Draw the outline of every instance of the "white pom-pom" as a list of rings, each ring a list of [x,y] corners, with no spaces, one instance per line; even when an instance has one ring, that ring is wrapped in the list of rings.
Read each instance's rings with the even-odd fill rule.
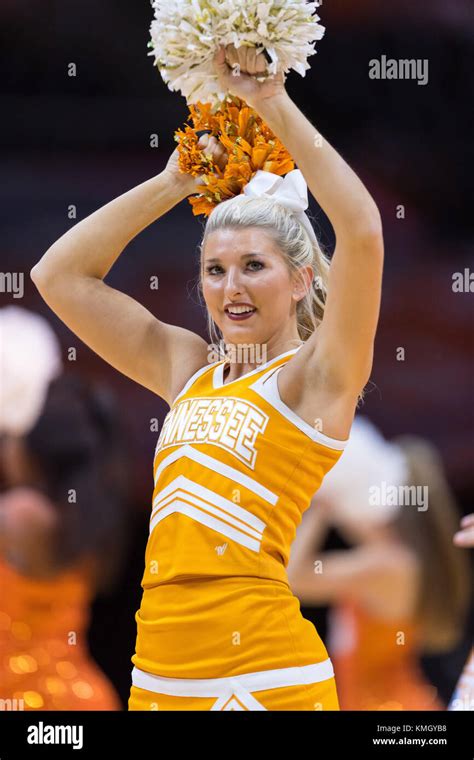
[[[315,53],[315,42],[323,37],[325,30],[318,22],[319,18],[316,12],[321,0],[310,2],[303,0],[152,0],[155,17],[151,24],[149,48],[164,81],[172,91],[180,91],[189,105],[200,102],[218,105],[222,99],[212,59],[219,45],[234,44],[237,48],[243,43],[266,49],[273,62],[267,66],[269,75],[281,70],[286,75],[289,70],[293,69],[303,76],[310,67],[307,58]]]
[[[19,436],[25,434],[33,427],[41,412],[50,381],[62,372],[61,350],[58,339],[48,323],[43,317],[18,306],[10,305],[0,310],[0,432]]]

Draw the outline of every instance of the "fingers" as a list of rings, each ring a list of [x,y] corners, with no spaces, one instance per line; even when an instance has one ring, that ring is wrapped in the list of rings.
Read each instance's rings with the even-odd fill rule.
[[[260,52],[256,57],[256,71],[257,75],[259,75],[264,74],[267,70],[267,62],[265,56],[263,52]]]
[[[227,78],[229,75],[229,69],[227,61],[227,50],[224,46],[220,45],[218,49],[216,50],[213,61],[220,82],[223,87],[226,87]]]
[[[238,67],[241,73],[252,75],[257,71],[256,60],[257,56],[255,47],[250,47],[242,45],[237,49],[233,44],[229,44],[226,48],[226,61],[231,68]]]
[[[454,542],[457,546],[468,547],[474,547],[474,527],[471,527],[458,532],[454,536]]]
[[[206,133],[199,138],[198,146],[206,156],[209,156],[220,169],[224,168],[227,162],[228,155],[225,147],[221,144],[217,138]]]
[[[217,64],[221,65],[225,63],[226,55],[226,50],[224,46],[220,44],[215,53],[214,59]]]
[[[457,546],[470,547],[474,547],[474,512],[463,517],[460,522],[460,529],[454,536],[454,542]]]
[[[247,58],[247,67],[248,73],[256,76],[260,76],[267,73],[267,62],[263,51],[257,53],[257,49],[254,47],[248,49]]]
[[[231,70],[244,74],[253,75],[261,75],[267,73],[267,61],[263,51],[257,54],[256,48],[242,45],[237,49],[232,43],[226,46],[221,45],[216,52],[214,59],[215,64],[218,71],[221,76],[228,76]]]
[[[213,141],[211,146],[209,155],[211,155],[214,161],[220,166],[223,158],[226,153],[224,146],[214,137],[210,139]]]
[[[198,147],[202,149],[204,149],[208,144],[210,135],[208,133],[204,133],[206,134],[201,135],[198,140]]]
[[[225,55],[226,61],[229,67],[233,68],[237,65],[242,68],[240,59],[239,54],[237,50],[233,44],[229,44],[225,49]]]
[[[248,59],[249,57],[250,48],[242,45],[238,50],[240,63],[241,72],[245,74],[250,74],[251,72],[249,69]]]
[[[255,74],[257,69],[256,64],[256,60],[257,56],[255,47],[247,47],[246,50],[246,72],[251,75]]]

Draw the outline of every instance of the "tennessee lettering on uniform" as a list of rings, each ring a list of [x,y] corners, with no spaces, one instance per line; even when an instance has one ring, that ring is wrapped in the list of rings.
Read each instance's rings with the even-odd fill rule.
[[[254,405],[244,400],[226,397],[228,398],[202,398],[181,401],[166,417],[155,452],[167,447],[190,443],[207,443],[222,447],[231,452],[242,461],[254,467],[256,452],[254,446],[257,435],[265,430],[269,417]]]
[[[278,373],[299,348],[280,355],[231,382],[224,382],[224,360],[203,367],[192,376],[173,402],[158,437],[153,464],[154,485],[140,607],[136,614],[137,634],[129,709],[195,709],[212,710],[323,709],[338,709],[332,664],[325,647],[313,624],[301,616],[300,604],[289,588],[286,567],[298,524],[325,476],[342,455],[346,442],[330,438],[297,416],[279,397]]]

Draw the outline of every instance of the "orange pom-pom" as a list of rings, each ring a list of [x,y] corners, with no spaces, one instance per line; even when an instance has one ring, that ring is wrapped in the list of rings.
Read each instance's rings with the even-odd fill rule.
[[[193,123],[175,131],[174,140],[178,142],[179,166],[181,171],[195,177],[202,177],[202,184],[196,188],[198,195],[188,197],[194,215],[204,214],[208,216],[217,204],[240,194],[258,170],[268,171],[281,176],[294,169],[295,165],[288,151],[255,111],[242,100],[234,96],[230,96],[215,112],[210,104],[197,103],[189,105],[189,115],[187,121]],[[228,153],[228,160],[223,172],[217,164],[198,147],[198,137],[196,133],[201,130],[207,130],[221,143]]]

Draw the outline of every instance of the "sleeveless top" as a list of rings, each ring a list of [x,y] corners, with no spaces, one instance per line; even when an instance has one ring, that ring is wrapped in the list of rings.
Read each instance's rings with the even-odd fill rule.
[[[164,421],[155,449],[153,500],[142,584],[143,592],[141,607],[137,614],[137,650],[131,661],[140,669],[163,676],[197,678],[217,677],[254,669],[314,663],[328,656],[314,626],[301,616],[298,601],[289,588],[286,571],[291,544],[303,514],[324,477],[341,456],[347,442],[330,438],[303,420],[280,400],[277,382],[279,371],[302,346],[280,355],[231,382],[223,383],[225,359],[199,369],[176,397]],[[247,637],[242,649],[242,629]],[[267,645],[274,645],[271,657]]]

